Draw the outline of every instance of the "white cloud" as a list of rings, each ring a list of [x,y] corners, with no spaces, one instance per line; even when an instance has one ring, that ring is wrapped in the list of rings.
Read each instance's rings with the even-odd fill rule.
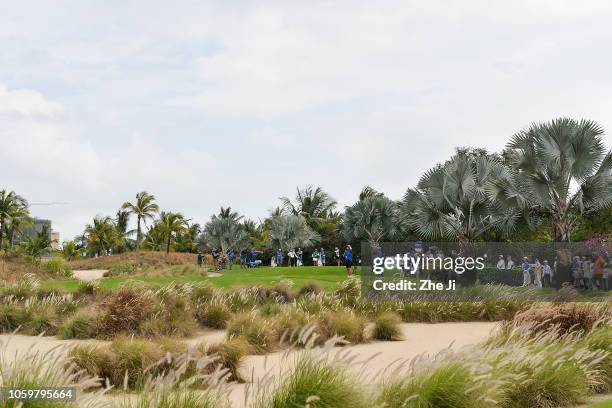
[[[38,92],[26,89],[8,90],[6,86],[0,84],[0,115],[8,115],[33,116],[37,115],[52,118],[63,114],[64,110],[63,106],[59,103],[49,101]]]

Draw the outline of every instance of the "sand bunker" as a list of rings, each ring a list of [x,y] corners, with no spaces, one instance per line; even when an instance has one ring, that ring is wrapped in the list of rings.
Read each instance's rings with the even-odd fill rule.
[[[102,269],[93,269],[89,270],[73,270],[73,277],[80,280],[87,281],[91,281],[101,279],[108,270]]]
[[[476,344],[486,339],[498,323],[482,322],[462,322],[433,324],[419,323],[406,323],[401,325],[405,340],[393,342],[374,341],[366,344],[334,348],[331,353],[346,353],[357,354],[360,361],[372,359],[367,363],[367,371],[371,376],[400,360],[408,360],[423,354],[433,355],[449,347],[456,349],[469,345]],[[230,398],[234,408],[244,407],[245,390],[252,388],[264,376],[290,369],[296,359],[287,356],[286,350],[262,356],[247,356],[242,371],[245,379],[250,383],[251,379],[254,384],[232,384]],[[45,353],[58,348],[65,350],[76,344],[90,343],[105,344],[98,340],[61,340],[54,337],[42,337],[5,334],[0,336],[0,342],[4,344],[4,358],[9,358],[17,352],[23,353],[29,350]],[[226,332],[222,330],[201,330],[195,337],[183,340],[192,347],[203,342],[212,344],[225,340]],[[358,375],[364,373],[363,365],[354,365],[352,369]]]

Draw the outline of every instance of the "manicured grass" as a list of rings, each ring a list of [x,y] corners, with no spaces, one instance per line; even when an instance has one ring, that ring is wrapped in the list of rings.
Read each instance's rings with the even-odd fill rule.
[[[589,405],[588,408],[612,408],[612,399],[607,399],[609,400],[599,402],[592,405]]]
[[[345,267],[325,266],[327,267],[279,267],[275,268],[265,267],[242,269],[236,267],[232,270],[225,270],[220,277],[209,277],[198,275],[135,277],[122,277],[104,278],[99,281],[102,288],[113,289],[128,281],[136,281],[156,285],[164,285],[173,282],[179,283],[198,282],[210,282],[216,286],[224,288],[259,285],[272,285],[284,279],[291,279],[298,288],[309,282],[317,281],[327,291],[331,290],[336,284],[347,277]],[[42,286],[46,289],[61,287],[70,292],[75,292],[78,286],[79,281],[75,279],[68,280],[51,280],[43,282]]]

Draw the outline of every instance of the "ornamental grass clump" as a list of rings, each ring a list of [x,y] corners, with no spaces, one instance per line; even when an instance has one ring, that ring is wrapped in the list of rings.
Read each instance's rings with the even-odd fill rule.
[[[365,341],[365,334],[366,320],[349,310],[342,310],[338,311],[330,311],[325,313],[322,317],[319,325],[319,329],[323,340],[336,336],[341,337],[345,340],[351,343],[360,343]]]
[[[372,335],[374,339],[381,340],[397,341],[403,339],[401,328],[401,317],[397,313],[391,312],[384,312],[374,319],[374,325]]]
[[[249,350],[249,344],[242,337],[238,337],[219,343],[208,346],[206,345],[201,345],[197,348],[205,355],[214,358],[213,364],[229,371],[229,380],[232,380],[242,382],[243,380],[239,369],[242,367],[244,358]]]
[[[231,310],[224,297],[216,296],[206,301],[198,300],[194,305],[195,317],[199,324],[203,326],[215,329],[223,329],[227,327],[227,324],[232,315]]]
[[[97,330],[96,317],[93,313],[84,311],[79,311],[65,321],[60,327],[58,333],[58,337],[62,339],[84,339],[95,338]]]
[[[264,396],[260,396],[255,406],[259,408],[290,408],[307,407],[344,408],[348,407],[355,408],[361,408],[372,407],[371,402],[361,386],[344,368],[338,367],[323,359],[308,355],[304,355],[287,375],[277,383],[275,387]]]
[[[240,337],[247,341],[250,346],[250,352],[257,354],[265,354],[274,350],[277,345],[277,339],[276,332],[271,321],[263,318],[254,312],[235,315],[228,324],[227,331],[227,336],[229,340]]]

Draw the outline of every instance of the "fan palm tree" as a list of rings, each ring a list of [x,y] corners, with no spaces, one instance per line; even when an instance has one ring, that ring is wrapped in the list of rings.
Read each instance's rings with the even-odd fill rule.
[[[408,190],[403,199],[401,209],[401,219],[403,224],[416,232],[420,237],[430,240],[442,239],[463,242],[472,242],[486,232],[492,229],[510,230],[515,228],[521,212],[512,206],[502,210],[492,202],[486,192],[487,180],[503,172],[503,165],[489,155],[472,155],[459,151],[450,160],[429,170],[421,177],[416,188]]]
[[[571,242],[571,235],[581,216],[603,210],[612,206],[612,151],[607,152],[602,140],[603,129],[594,121],[559,118],[546,123],[537,123],[513,136],[504,154],[511,167],[510,171],[503,172],[493,179],[489,189],[491,198],[508,207],[514,206],[528,209],[534,214],[549,218],[553,227],[555,240],[559,242]]]
[[[5,190],[1,190],[0,193],[0,251],[3,246],[3,234],[7,226],[6,223],[17,210],[22,207],[26,209],[28,205],[26,200],[22,197],[18,195],[13,191],[8,192]]]
[[[128,213],[136,215],[137,219],[137,239],[136,246],[139,250],[142,238],[141,221],[146,225],[147,219],[153,219],[154,215],[159,212],[159,207],[155,202],[155,196],[150,194],[145,191],[137,193],[135,203],[125,202],[120,209],[129,211]]]
[[[214,248],[220,248],[222,253],[226,253],[229,248],[237,249],[247,243],[250,237],[243,225],[233,218],[224,218],[214,215],[213,214],[210,221],[206,223],[203,231],[202,240],[208,245]]]
[[[157,226],[160,230],[165,239],[166,247],[166,253],[169,254],[172,239],[176,237],[179,234],[187,230],[187,221],[181,213],[167,212],[161,212],[160,215]]]
[[[238,212],[232,211],[231,207],[226,207],[228,208],[220,207],[220,211],[218,215],[219,218],[222,218],[231,219],[235,221],[239,221],[244,217],[238,214]]]
[[[360,240],[368,242],[372,248],[377,248],[379,243],[384,240],[393,240],[397,237],[400,230],[398,219],[399,211],[398,204],[383,195],[374,194],[365,196],[352,206],[346,208],[343,219],[341,229],[344,236],[347,241]]]
[[[332,198],[320,187],[307,186],[303,189],[297,188],[297,190],[294,203],[287,197],[280,197],[281,203],[286,214],[298,215],[304,217],[311,227],[315,228],[320,220],[327,218],[330,213],[338,203]]]
[[[309,227],[305,218],[299,215],[283,215],[271,219],[270,224],[270,244],[275,248],[280,248],[286,251],[300,247],[310,247],[319,242],[321,238],[319,234]]]

